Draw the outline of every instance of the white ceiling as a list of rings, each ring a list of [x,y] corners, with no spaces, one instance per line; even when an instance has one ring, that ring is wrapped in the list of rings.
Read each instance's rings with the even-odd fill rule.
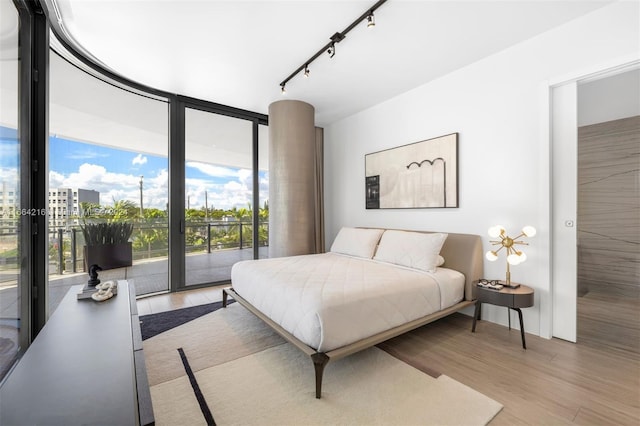
[[[110,69],[130,79],[158,89],[267,114],[270,102],[282,99],[279,83],[328,42],[331,35],[342,30],[374,4],[376,0],[313,1],[97,0],[56,0],[66,31],[85,49]],[[389,0],[376,11],[376,27],[369,30],[363,23],[351,31],[337,47],[336,55],[331,60],[325,53],[310,65],[311,78],[295,77],[287,86],[287,98],[306,101],[316,108],[316,125],[323,126],[369,107],[592,11],[613,1],[575,0],[540,1],[500,0],[432,1]]]

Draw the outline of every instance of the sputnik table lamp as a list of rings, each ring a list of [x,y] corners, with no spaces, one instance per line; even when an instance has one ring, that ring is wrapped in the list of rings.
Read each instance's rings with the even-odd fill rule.
[[[525,226],[519,235],[513,238],[507,236],[505,228],[499,225],[489,228],[488,233],[491,238],[501,238],[498,240],[491,240],[490,243],[495,246],[500,246],[495,250],[487,251],[486,256],[487,260],[494,261],[498,259],[497,253],[504,248],[506,249],[507,259],[506,281],[504,287],[517,288],[520,284],[512,284],[510,280],[510,265],[517,265],[525,261],[527,257],[522,251],[518,250],[515,246],[520,245],[529,245],[518,238],[525,237],[533,237],[536,233],[536,229],[531,226]]]

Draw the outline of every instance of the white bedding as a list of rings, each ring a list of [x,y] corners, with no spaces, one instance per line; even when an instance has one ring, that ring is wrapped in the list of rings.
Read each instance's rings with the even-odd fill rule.
[[[441,310],[460,302],[464,297],[464,275],[454,270],[439,267],[432,273],[376,261],[334,253],[320,254],[237,262],[232,268],[231,277],[234,290],[255,307],[301,341],[320,352],[326,352]]]

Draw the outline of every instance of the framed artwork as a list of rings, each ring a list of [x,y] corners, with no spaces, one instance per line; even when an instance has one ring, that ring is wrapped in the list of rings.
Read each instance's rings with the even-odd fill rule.
[[[458,133],[446,135],[365,155],[365,196],[367,209],[414,208],[458,208],[458,174],[457,155]]]

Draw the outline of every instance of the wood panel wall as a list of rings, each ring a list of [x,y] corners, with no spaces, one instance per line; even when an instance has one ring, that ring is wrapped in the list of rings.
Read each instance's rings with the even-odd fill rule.
[[[578,292],[581,296],[589,292],[604,292],[632,297],[640,297],[640,116],[580,127],[578,131],[578,212],[577,216],[578,254]]]

